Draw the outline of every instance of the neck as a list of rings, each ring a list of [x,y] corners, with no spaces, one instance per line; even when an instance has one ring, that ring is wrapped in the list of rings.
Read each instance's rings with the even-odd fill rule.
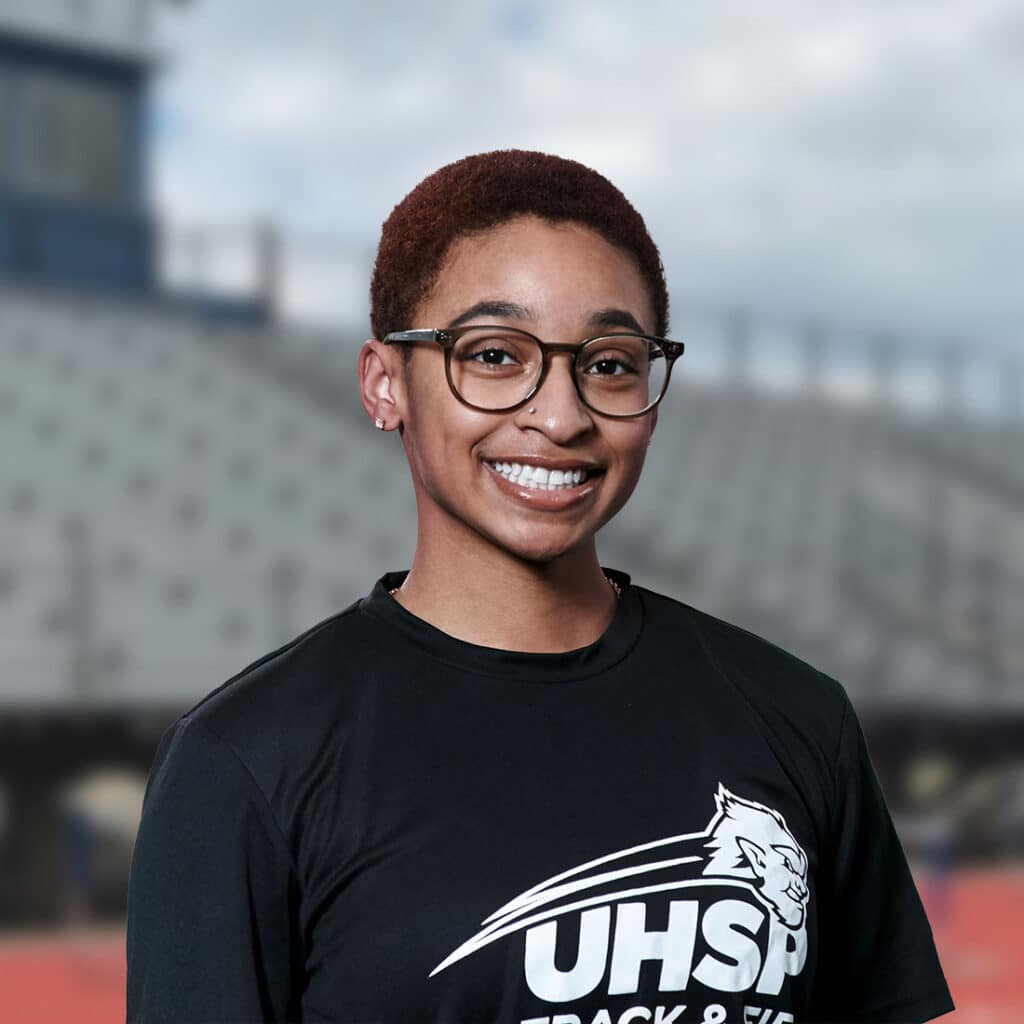
[[[418,543],[409,574],[394,596],[406,609],[449,635],[471,643],[501,649],[540,653],[564,652],[592,644],[606,631],[616,613],[618,598],[601,569],[592,537],[586,544],[544,563],[530,562],[496,550],[468,551],[463,547],[441,553],[429,544]]]

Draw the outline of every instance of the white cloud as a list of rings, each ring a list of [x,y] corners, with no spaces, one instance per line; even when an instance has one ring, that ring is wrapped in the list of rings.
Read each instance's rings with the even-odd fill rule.
[[[371,248],[391,207],[427,172],[465,153],[514,145],[560,152],[592,164],[613,179],[647,217],[677,289],[789,305],[803,301],[839,318],[870,313],[909,325],[956,324],[990,334],[1009,333],[1024,311],[1019,237],[1024,237],[1024,100],[1018,83],[1024,60],[1024,23],[1014,0],[983,0],[954,6],[907,0],[829,4],[781,0],[770,5],[718,0],[681,4],[648,0],[635,5],[574,0],[556,5],[441,0],[427,7],[390,0],[371,8],[325,0],[206,2],[164,17],[165,38],[177,56],[155,92],[174,130],[159,140],[156,194],[172,216],[270,213],[297,232],[337,233],[339,253],[352,238]]]

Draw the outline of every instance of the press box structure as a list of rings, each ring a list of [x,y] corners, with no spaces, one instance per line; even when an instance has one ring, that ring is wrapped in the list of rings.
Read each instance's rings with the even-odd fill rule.
[[[155,58],[149,43],[150,0],[107,0],[88,2],[61,0],[0,0],[0,273],[22,282],[108,289],[120,293],[146,294],[154,288],[154,222],[146,208],[144,154],[145,90]]]

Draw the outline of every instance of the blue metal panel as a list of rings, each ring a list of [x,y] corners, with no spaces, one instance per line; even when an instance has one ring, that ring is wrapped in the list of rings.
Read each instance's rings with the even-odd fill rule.
[[[152,285],[150,225],[147,218],[134,214],[116,214],[109,211],[98,212],[84,208],[51,208],[40,212],[34,223],[36,252],[41,276],[52,281],[136,291],[148,290]]]
[[[148,65],[130,58],[75,49],[56,42],[44,42],[0,31],[0,61],[15,65],[76,75],[92,81],[135,88],[149,73]]]
[[[0,199],[0,272],[8,274],[12,272],[15,258],[15,236],[13,212],[7,203]]]
[[[17,278],[132,292],[148,292],[154,287],[153,248],[154,227],[148,214],[135,211],[122,211],[51,200],[36,200],[0,194],[0,269]]]
[[[148,190],[150,147],[150,140],[147,136],[148,120],[147,113],[148,101],[148,82],[142,82],[138,88],[129,92],[127,98],[127,114],[125,120],[128,137],[125,144],[124,151],[126,165],[124,179],[126,186],[126,202],[131,206],[142,208],[148,204]]]

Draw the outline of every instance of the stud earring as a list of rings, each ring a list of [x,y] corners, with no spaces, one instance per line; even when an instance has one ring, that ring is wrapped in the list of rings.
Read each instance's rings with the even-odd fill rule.
[[[383,418],[377,417],[374,422],[376,429],[383,430],[385,425]]]
[[[531,414],[535,413],[535,407],[531,407],[529,410],[530,415]]]

